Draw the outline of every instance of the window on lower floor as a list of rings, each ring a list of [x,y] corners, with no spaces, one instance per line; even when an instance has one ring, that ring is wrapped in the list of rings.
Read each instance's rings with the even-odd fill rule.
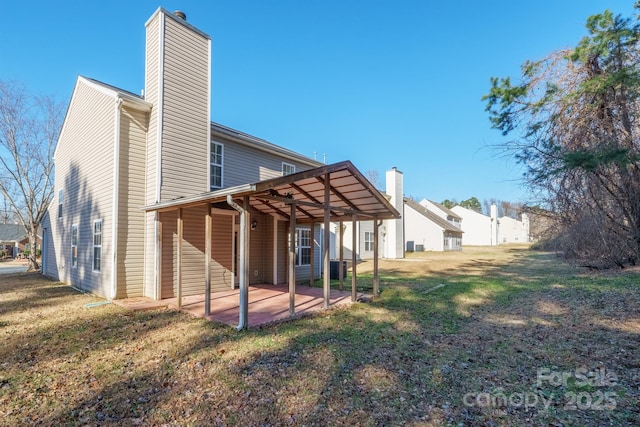
[[[374,233],[372,232],[365,232],[364,243],[365,247],[365,251],[373,251],[374,247]]]
[[[102,220],[96,220],[93,224],[93,271],[97,272],[101,272],[101,260],[102,256],[101,252],[102,248]]]
[[[77,268],[78,255],[77,251],[78,241],[78,226],[77,224],[73,224],[71,230],[71,261],[72,268]]]
[[[305,265],[310,265],[311,261],[311,236],[310,229],[298,229],[296,235],[296,265],[300,266]]]

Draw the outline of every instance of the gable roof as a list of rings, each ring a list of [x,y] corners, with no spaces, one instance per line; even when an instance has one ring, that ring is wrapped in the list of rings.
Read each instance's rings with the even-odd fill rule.
[[[452,208],[452,211],[457,212],[455,213],[460,212],[458,215],[463,219],[462,215],[468,216],[472,215],[478,217],[482,217],[488,219],[490,219],[490,217],[482,213],[472,209],[469,209],[459,205],[457,205]]]
[[[451,210],[447,208],[441,204],[433,201],[432,200],[424,199],[426,200],[437,208],[441,210],[443,212],[448,216],[450,216],[456,219],[462,220],[462,217],[461,217],[457,214]]]
[[[354,214],[369,219],[392,219],[399,218],[400,214],[380,191],[375,188],[349,160],[333,164],[326,165],[285,176],[270,179],[254,183],[237,186],[177,199],[144,207],[145,211],[167,210],[211,203],[220,203],[223,208],[229,195],[235,199],[248,197],[252,208],[264,214],[275,215],[288,219],[290,215],[290,206],[294,204],[296,211],[296,221],[300,223],[318,222],[323,220],[325,211],[324,196],[326,175],[329,176],[329,187],[330,193],[329,202],[331,222],[351,217]]]
[[[212,139],[219,135],[229,138],[238,143],[247,146],[270,153],[276,153],[279,155],[306,165],[310,167],[318,167],[324,165],[323,163],[265,140],[243,132],[215,122],[211,122]]]
[[[80,84],[86,85],[93,89],[103,93],[111,97],[115,100],[120,99],[125,105],[130,106],[139,110],[150,111],[153,105],[153,104],[145,100],[140,96],[133,93],[93,79],[79,75],[77,78],[71,98],[66,111],[61,130],[58,137],[58,141],[62,140],[66,127],[67,120],[72,106],[74,102],[76,93]],[[59,144],[57,144],[53,154],[53,157],[55,160]]]
[[[18,224],[0,224],[0,241],[19,241],[27,235],[23,226]]]
[[[454,232],[462,234],[463,232],[462,230],[436,214],[430,211],[422,205],[408,198],[404,198],[405,205],[409,207],[415,211],[419,213],[441,228],[446,231]]]

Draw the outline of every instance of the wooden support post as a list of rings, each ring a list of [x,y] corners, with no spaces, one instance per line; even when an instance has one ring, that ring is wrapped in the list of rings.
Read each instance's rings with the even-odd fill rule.
[[[310,228],[310,240],[311,238],[310,245],[310,279],[309,286],[313,286],[315,281],[315,223],[311,221]]]
[[[352,286],[351,299],[354,303],[357,299],[356,284],[357,286],[357,215],[354,214],[352,217]]]
[[[373,224],[374,222],[374,240],[373,244],[374,248],[373,261],[374,261],[373,282],[373,295],[376,296],[379,294],[379,284],[378,267],[379,231],[379,223],[377,219],[374,219]]]
[[[210,305],[211,301],[211,261],[212,239],[212,225],[211,206],[207,203],[207,212],[205,218],[205,316],[209,316],[211,309]]]
[[[182,208],[178,208],[177,227],[177,291],[177,304],[178,308],[181,308],[182,302],[182,270],[183,240],[183,227]]]
[[[331,213],[330,208],[330,175],[328,172],[325,176],[324,203],[325,207],[324,214],[324,241],[323,249],[324,253],[323,255],[324,275],[323,279],[324,308],[328,308],[330,304],[330,255],[329,251],[330,231],[330,217]]]
[[[339,228],[339,290],[343,292],[344,282],[344,272],[343,268],[344,256],[344,251],[343,236],[344,232],[343,227],[343,222],[341,219],[338,224]]]
[[[292,203],[290,206],[290,217],[289,240],[289,254],[288,258],[289,274],[289,313],[291,317],[295,315],[295,260],[296,230],[296,206]]]

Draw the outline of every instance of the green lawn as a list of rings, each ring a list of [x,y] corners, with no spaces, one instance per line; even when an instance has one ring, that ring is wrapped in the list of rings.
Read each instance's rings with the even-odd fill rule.
[[[86,304],[100,300],[34,274],[0,276],[0,425],[412,425],[498,426],[639,425],[640,371],[640,316],[639,273],[593,274],[571,268],[550,254],[501,247],[469,249],[457,254],[422,254],[403,262],[381,262],[381,294],[375,301],[259,329],[241,332],[170,310],[131,313],[111,304],[86,309]],[[359,286],[365,288],[371,281],[364,264]]]

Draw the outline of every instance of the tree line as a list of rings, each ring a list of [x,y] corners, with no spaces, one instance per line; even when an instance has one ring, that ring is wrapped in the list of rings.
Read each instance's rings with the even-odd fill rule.
[[[638,16],[624,17],[608,10],[587,18],[586,27],[587,33],[574,48],[555,51],[542,59],[523,63],[519,82],[513,82],[510,77],[491,78],[490,90],[483,98],[493,127],[512,139],[498,147],[525,167],[524,181],[537,199],[536,212],[547,218],[551,233],[547,235],[548,243],[571,259],[596,268],[637,264],[640,260],[640,94],[640,25]],[[640,8],[636,1],[635,12]]]
[[[458,201],[454,198],[450,199],[446,199],[441,202],[443,206],[450,209],[453,207],[458,205],[485,215],[489,216],[491,212],[491,206],[495,204],[498,217],[510,217],[516,219],[520,219],[525,207],[523,203],[513,202],[502,200],[495,198],[484,199],[481,204],[478,198],[474,196],[464,200]]]

